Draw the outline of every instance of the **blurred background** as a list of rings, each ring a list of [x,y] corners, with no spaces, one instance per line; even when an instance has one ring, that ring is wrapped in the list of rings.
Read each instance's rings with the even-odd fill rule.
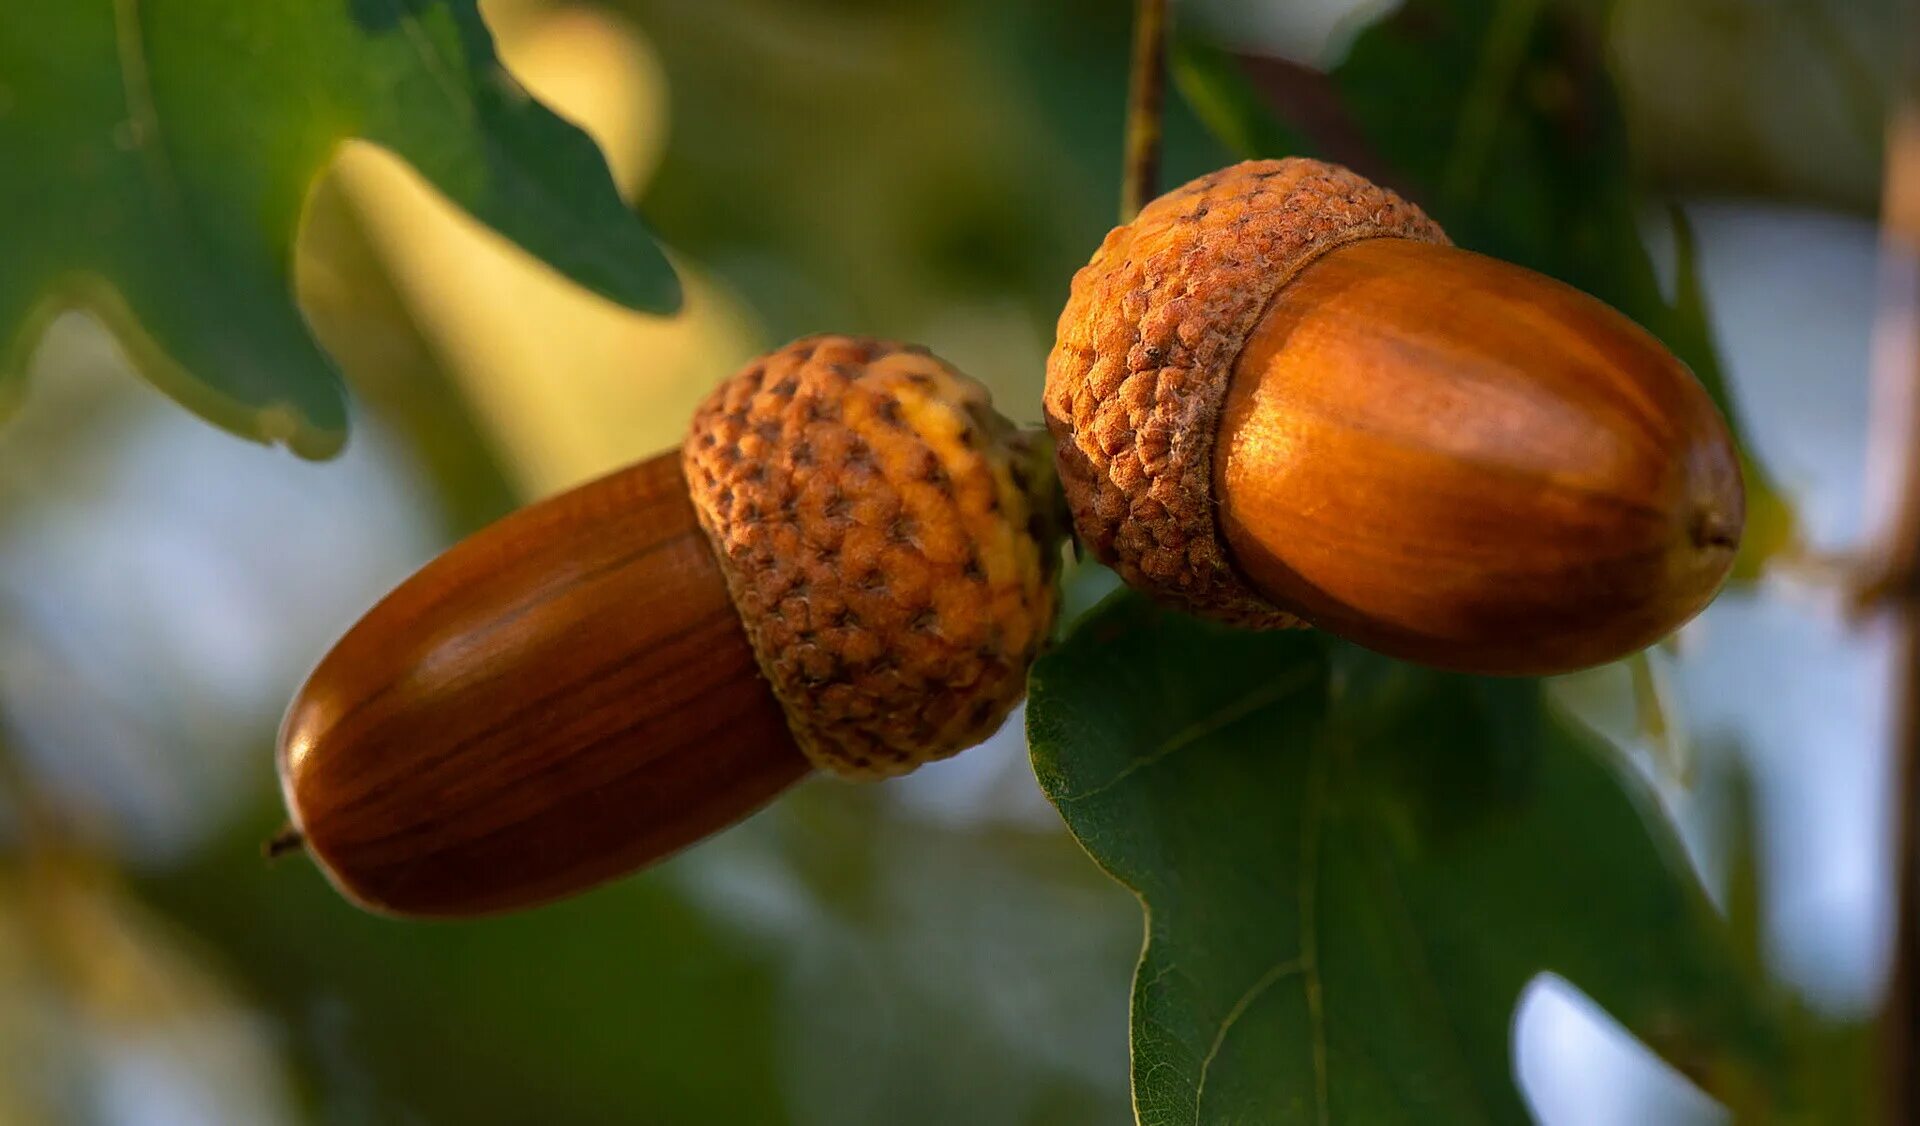
[[[991,386],[1004,413],[1030,423],[1065,285],[1116,217],[1130,6],[1117,0],[492,0],[481,4],[507,66],[540,98],[587,129],[675,258],[690,298],[676,319],[630,313],[582,292],[449,206],[402,163],[370,145],[348,146],[312,196],[300,241],[297,290],[308,321],[347,374],[357,407],[348,452],[318,465],[217,432],[149,389],[96,322],[75,313],[51,325],[20,409],[0,431],[0,1124],[559,1123],[1114,1123],[1128,1121],[1127,996],[1142,929],[1137,905],[1084,857],[1034,786],[1017,720],[985,747],[885,786],[809,782],[755,819],[638,878],[521,917],[462,924],[400,923],[359,914],[301,859],[265,864],[259,846],[283,821],[271,747],[279,713],[313,661],[364,608],[454,538],[519,504],[675,444],[697,398],[754,352],[826,328],[920,341]],[[1767,892],[1757,925],[1762,957],[1839,1027],[1870,1020],[1885,978],[1892,882],[1886,638],[1844,619],[1832,562],[1859,547],[1871,521],[1866,465],[1884,128],[1899,53],[1898,0],[1551,0],[1617,89],[1646,252],[1669,291],[1690,251],[1750,447],[1791,505],[1798,534],[1665,650],[1556,685],[1559,698],[1628,748],[1662,790],[1711,886],[1751,862]],[[1390,70],[1321,78],[1394,3],[1377,0],[1186,0],[1176,15],[1258,93],[1307,121],[1339,156],[1343,114],[1402,95]],[[1568,986],[1543,979],[1518,1010],[1515,1066],[1538,1118],[1549,1124],[1721,1121],[1723,1112],[1614,1029]],[[1175,93],[1169,99],[1167,185],[1238,158]],[[1514,97],[1558,97],[1548,72]],[[1098,594],[1099,576],[1080,577],[1074,606]]]

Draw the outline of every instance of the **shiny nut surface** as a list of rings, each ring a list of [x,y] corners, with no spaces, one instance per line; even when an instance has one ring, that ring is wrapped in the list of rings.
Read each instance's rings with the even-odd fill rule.
[[[1651,336],[1605,304],[1530,271],[1465,251],[1398,239],[1376,239],[1337,249],[1309,267],[1280,293],[1240,353],[1216,440],[1214,489],[1233,563],[1260,593],[1311,623],[1388,654],[1448,668],[1503,674],[1546,674],[1610,661],[1660,639],[1705,607],[1731,566],[1743,519],[1743,491],[1726,424],[1698,381]]]
[[[315,670],[286,715],[279,751],[283,791],[309,850],[346,895],[375,911],[430,916],[480,915],[549,901],[636,869],[743,817],[808,771],[758,668],[705,537],[696,524],[676,453],[646,461],[517,512],[450,549],[392,592],[345,635]]]

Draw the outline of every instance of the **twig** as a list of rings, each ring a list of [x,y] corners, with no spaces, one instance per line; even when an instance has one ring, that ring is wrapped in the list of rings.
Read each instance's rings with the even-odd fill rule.
[[[1157,195],[1162,137],[1162,110],[1165,86],[1167,30],[1167,0],[1137,0],[1127,119],[1121,201],[1121,222],[1130,221],[1147,201]]]
[[[1897,789],[1896,920],[1895,943],[1882,1022],[1886,1122],[1906,1126],[1920,1123],[1920,1086],[1915,1074],[1920,1068],[1920,997],[1916,997],[1916,973],[1920,971],[1920,926],[1915,917],[1920,908],[1920,836],[1915,832],[1920,800],[1920,720],[1920,605],[1908,598],[1895,631],[1892,665],[1896,698],[1894,731],[1895,775]]]
[[[1914,41],[1919,22],[1908,28],[1907,73],[1889,127],[1881,244],[1881,274],[1873,371],[1874,421],[1870,486],[1878,490],[1874,510],[1886,514],[1857,606],[1887,620],[1892,637],[1893,751],[1897,819],[1895,869],[1896,931],[1881,1027],[1884,1120],[1891,1124],[1920,1124],[1920,946],[1920,44]]]

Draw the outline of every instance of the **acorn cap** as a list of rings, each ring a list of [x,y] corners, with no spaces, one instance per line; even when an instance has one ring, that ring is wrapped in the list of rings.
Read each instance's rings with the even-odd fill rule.
[[[1239,163],[1193,181],[1147,205],[1133,222],[1114,229],[1073,281],[1048,366],[1044,411],[1057,445],[1057,465],[1079,537],[1130,584],[1189,611],[1248,626],[1281,627],[1302,624],[1252,589],[1234,570],[1216,522],[1212,466],[1216,429],[1236,360],[1274,295],[1317,258],[1342,245],[1389,236],[1446,245],[1446,235],[1419,208],[1342,167],[1295,158]]]
[[[993,732],[1024,693],[1028,666],[1049,631],[1055,608],[1052,574],[1057,548],[1033,498],[1044,487],[1045,457],[992,410],[986,389],[917,346],[839,336],[802,339],[759,359],[716,389],[697,411],[683,452],[689,491],[756,654],[803,752],[817,767],[850,778],[895,776],[972,746]]]

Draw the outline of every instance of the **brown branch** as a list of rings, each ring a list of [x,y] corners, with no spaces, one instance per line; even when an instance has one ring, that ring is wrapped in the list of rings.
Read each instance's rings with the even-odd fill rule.
[[[1127,118],[1121,200],[1121,222],[1129,222],[1148,201],[1158,195],[1168,28],[1167,0],[1137,0]]]
[[[1916,833],[1920,788],[1920,604],[1908,598],[1893,639],[1893,690],[1896,694],[1894,741],[1897,805],[1896,904],[1895,941],[1881,1025],[1886,1122],[1906,1126],[1920,1123],[1920,1083],[1915,1080],[1920,1068],[1920,997],[1916,997],[1916,972],[1920,970],[1920,924],[1915,917],[1920,908],[1920,837]]]
[[[1895,868],[1895,939],[1880,1030],[1884,1120],[1891,1124],[1920,1124],[1920,919],[1920,46],[1913,39],[1920,22],[1909,29],[1906,84],[1889,126],[1881,244],[1881,275],[1873,373],[1874,423],[1870,485],[1881,489],[1883,520],[1858,606],[1888,620],[1892,634],[1893,758],[1897,816]]]

